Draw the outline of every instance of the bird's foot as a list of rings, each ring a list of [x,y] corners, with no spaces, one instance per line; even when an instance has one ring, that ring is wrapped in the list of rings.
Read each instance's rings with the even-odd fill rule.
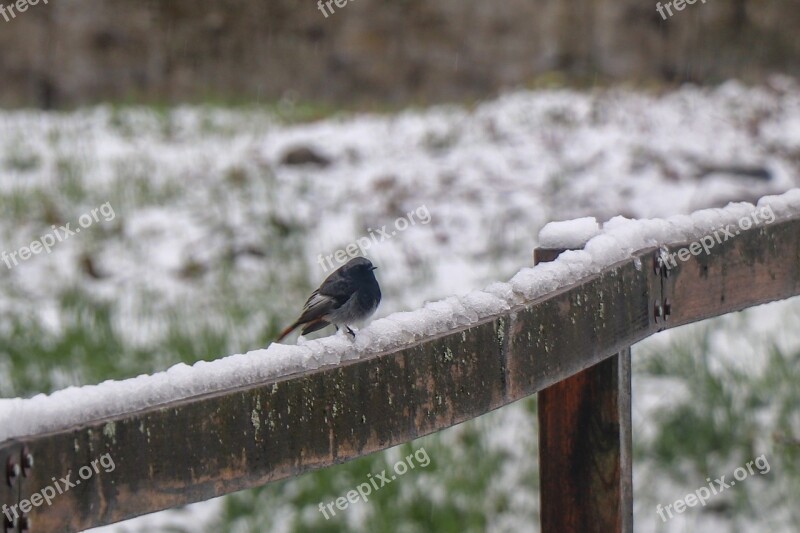
[[[351,335],[354,340],[355,338],[355,332],[348,326],[346,326],[346,328],[347,332]]]

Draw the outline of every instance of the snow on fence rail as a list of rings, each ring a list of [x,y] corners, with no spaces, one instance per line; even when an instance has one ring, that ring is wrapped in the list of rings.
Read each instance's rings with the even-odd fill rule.
[[[592,219],[548,225],[539,236],[548,249],[537,249],[538,266],[523,269],[507,283],[494,283],[484,290],[427,304],[422,309],[377,320],[359,333],[355,343],[340,335],[295,346],[279,345],[192,366],[179,365],[156,375],[59,391],[50,395],[0,401],[0,464],[5,465],[6,483],[0,483],[0,503],[19,510],[10,526],[34,532],[77,531],[267,483],[369,454],[463,422],[540,391],[542,531],[631,531],[630,448],[630,346],[657,331],[800,294],[800,189],[779,196],[762,198],[757,205],[741,203],[661,220],[628,220],[617,216],[599,228]],[[44,504],[35,505],[34,497],[70,470],[77,472],[103,457],[113,460],[113,472],[96,472]],[[745,216],[753,221],[744,232],[695,246],[718,229],[740,227]],[[586,428],[585,420],[594,420],[603,431]]]

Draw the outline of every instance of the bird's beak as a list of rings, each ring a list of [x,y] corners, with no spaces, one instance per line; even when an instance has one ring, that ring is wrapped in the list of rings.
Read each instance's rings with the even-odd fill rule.
[[[372,266],[371,271],[377,270],[378,267],[374,266]]]

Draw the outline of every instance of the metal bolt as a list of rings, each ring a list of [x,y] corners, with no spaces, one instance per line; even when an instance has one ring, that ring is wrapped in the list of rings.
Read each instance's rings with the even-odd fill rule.
[[[14,483],[21,473],[21,469],[19,464],[10,456],[7,461],[6,470],[7,482],[9,486],[13,486]]]
[[[4,528],[2,533],[13,533],[16,529],[17,522],[16,517],[12,519],[6,515],[3,519]]]
[[[657,250],[654,254],[654,273],[659,276],[661,275],[662,261],[660,255],[658,251]]]
[[[658,324],[659,320],[663,317],[663,309],[660,303],[661,302],[656,301],[655,303],[654,301],[654,312],[655,320]]]
[[[671,303],[669,299],[665,299],[664,306],[664,316],[665,320],[668,320],[670,315],[671,315]]]
[[[19,521],[19,529],[21,533],[30,533],[30,528],[31,522],[29,516],[25,514],[21,514]]]
[[[22,466],[22,472],[25,477],[27,477],[34,465],[34,458],[29,448],[26,445],[22,450],[21,462]]]

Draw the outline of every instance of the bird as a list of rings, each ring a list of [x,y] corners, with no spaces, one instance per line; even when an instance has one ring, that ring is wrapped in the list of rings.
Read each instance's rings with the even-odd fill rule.
[[[350,324],[366,320],[375,312],[381,300],[381,291],[374,272],[377,268],[365,257],[355,257],[329,275],[307,300],[300,317],[283,331],[275,342],[279,342],[297,328],[302,325],[301,335],[308,334],[333,324],[338,332],[340,326],[344,326],[349,334],[355,339],[355,332],[350,328]]]

